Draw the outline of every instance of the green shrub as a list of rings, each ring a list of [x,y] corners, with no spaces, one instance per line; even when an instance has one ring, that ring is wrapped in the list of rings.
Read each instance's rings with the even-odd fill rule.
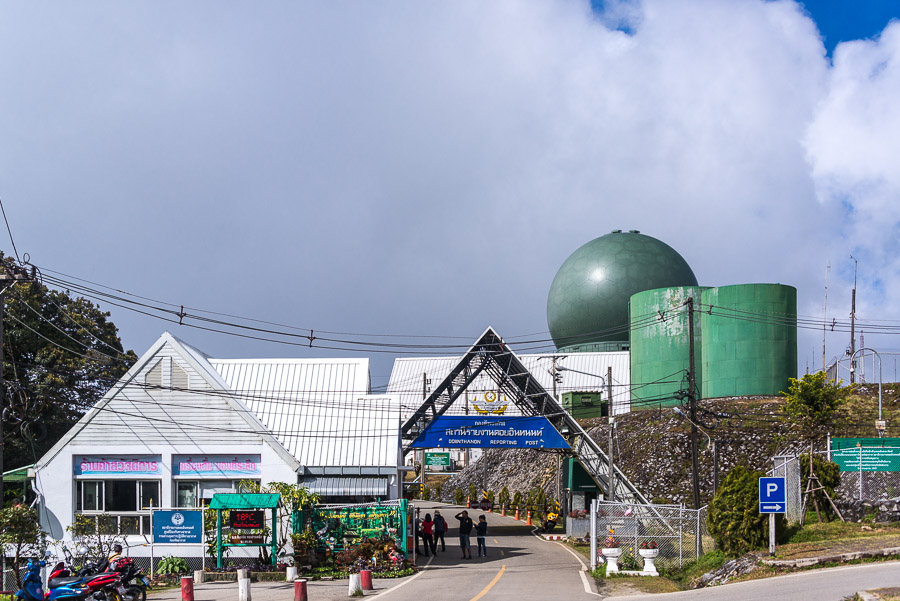
[[[737,466],[731,470],[722,483],[708,510],[708,527],[717,547],[729,556],[737,556],[754,549],[761,548],[767,544],[768,536],[768,516],[759,514],[758,479],[766,474],[760,472],[752,471],[743,466]],[[783,515],[775,516],[783,525]]]
[[[156,571],[160,574],[187,574],[190,570],[185,559],[171,555],[160,558]]]
[[[508,488],[505,486],[503,486],[499,494],[498,500],[500,504],[504,506],[508,506],[510,502],[510,494]]]
[[[471,501],[474,502],[479,500],[477,493],[477,490],[474,484],[470,484],[468,488],[468,496]]]
[[[518,491],[514,493],[512,501],[514,507],[518,509],[522,508],[523,501],[523,497],[522,492]]]
[[[817,490],[807,503],[807,510],[815,507],[814,499],[818,501],[818,506],[824,513],[827,521],[836,516],[832,507],[825,495],[826,491],[831,500],[836,500],[835,489],[840,485],[841,475],[839,466],[833,462],[827,461],[819,455],[815,455],[813,465],[815,473],[825,490]],[[805,493],[809,477],[809,453],[800,456],[801,491]]]
[[[456,505],[462,505],[465,501],[465,495],[464,491],[460,488],[456,488],[454,492],[454,501]]]

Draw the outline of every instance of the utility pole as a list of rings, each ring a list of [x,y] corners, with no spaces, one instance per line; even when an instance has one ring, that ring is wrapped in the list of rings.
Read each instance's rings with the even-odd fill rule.
[[[612,402],[612,367],[608,366],[606,382],[607,386],[608,404],[609,432],[609,473],[608,477],[609,501],[615,501],[615,477],[613,456],[614,448],[613,436],[615,427],[615,417],[613,413]]]
[[[696,398],[695,367],[694,322],[694,297],[689,297],[685,304],[688,306],[689,340],[689,373],[688,392],[690,404],[691,440],[692,480],[694,509],[700,509],[699,471],[698,458],[698,441],[696,421]]]
[[[826,372],[826,356],[827,310],[827,304],[828,282],[830,271],[830,260],[826,266],[826,272],[824,296],[823,307],[823,337],[822,360],[822,371]]]
[[[857,277],[857,272],[858,260],[851,255],[851,257],[854,261],[854,285],[852,290],[851,309],[851,330],[850,353],[851,358],[850,375],[850,384],[856,383],[855,364],[855,307],[856,299]]]
[[[5,450],[4,439],[4,426],[3,413],[5,409],[5,398],[6,386],[3,371],[4,356],[3,352],[4,338],[3,318],[5,314],[5,293],[8,288],[17,283],[34,281],[34,269],[30,275],[24,268],[3,264],[0,270],[0,509],[4,508],[4,490],[2,476],[4,469],[4,454]]]
[[[421,482],[423,488],[425,485],[426,476],[425,455],[425,449],[421,449],[420,454],[421,478]],[[428,398],[428,387],[427,372],[423,372],[423,401]]]

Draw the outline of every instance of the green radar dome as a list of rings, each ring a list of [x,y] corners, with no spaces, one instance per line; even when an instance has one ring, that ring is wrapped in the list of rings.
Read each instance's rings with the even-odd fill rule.
[[[548,297],[547,316],[550,333],[558,349],[565,352],[621,350],[628,348],[629,334],[628,306],[630,297],[635,293],[660,288],[699,285],[688,263],[672,248],[661,241],[633,230],[628,232],[614,231],[583,245],[567,258],[554,277]]]

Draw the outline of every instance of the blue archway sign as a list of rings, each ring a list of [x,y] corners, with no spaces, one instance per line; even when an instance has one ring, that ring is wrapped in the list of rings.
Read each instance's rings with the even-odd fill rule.
[[[416,448],[493,448],[542,449],[571,449],[569,445],[547,418],[540,416],[478,416],[440,416],[433,420],[410,446]]]

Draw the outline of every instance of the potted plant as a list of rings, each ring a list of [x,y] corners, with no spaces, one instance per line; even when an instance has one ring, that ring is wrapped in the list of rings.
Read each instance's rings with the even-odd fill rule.
[[[622,549],[619,548],[618,541],[614,538],[614,529],[609,529],[601,551],[606,560],[607,565],[606,572],[607,576],[618,572],[618,567],[617,562],[622,553]]]
[[[650,574],[658,574],[654,564],[654,559],[658,556],[659,550],[655,540],[641,542],[639,550],[639,553],[644,560],[644,565],[643,572]]]

